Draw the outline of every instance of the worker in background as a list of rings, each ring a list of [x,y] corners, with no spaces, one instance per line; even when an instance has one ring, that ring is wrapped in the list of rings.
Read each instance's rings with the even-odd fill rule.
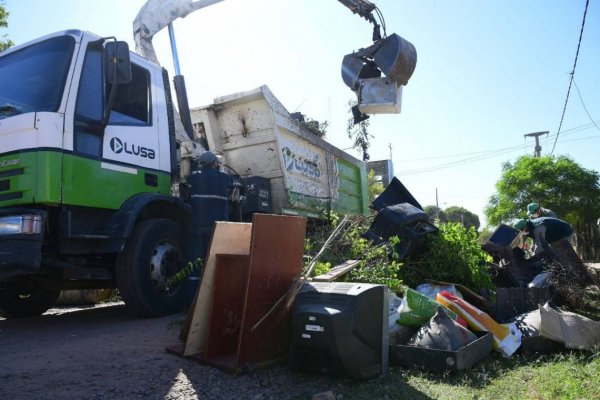
[[[545,217],[528,220],[522,219],[516,222],[515,228],[522,231],[528,236],[533,239],[535,244],[534,249],[534,254],[539,255],[548,260],[551,260],[555,257],[552,250],[549,245],[564,238],[568,240],[571,245],[574,245],[575,235],[571,225],[566,222],[556,218]]]
[[[230,191],[233,186],[233,181],[230,175],[220,171],[220,162],[216,155],[210,151],[206,151],[199,156],[200,169],[192,173],[190,180],[190,198],[192,210],[188,248],[188,260],[193,262],[200,258],[205,260],[215,221],[227,221],[229,217],[229,197]],[[201,271],[195,270],[188,278],[188,286],[189,304],[192,301],[199,283]]]
[[[554,218],[558,218],[556,213],[549,209],[544,208],[539,205],[538,203],[532,202],[527,207],[528,213],[532,219],[534,218],[549,217]]]

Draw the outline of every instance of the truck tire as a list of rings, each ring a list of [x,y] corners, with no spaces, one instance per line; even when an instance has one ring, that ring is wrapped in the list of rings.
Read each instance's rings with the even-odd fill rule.
[[[4,288],[0,289],[0,316],[8,319],[35,316],[42,314],[53,306],[60,293],[60,290],[54,290],[38,288],[34,289],[17,287],[12,288]]]
[[[136,226],[123,251],[117,259],[116,270],[117,287],[121,296],[129,309],[135,314],[142,317],[154,317],[166,315],[179,311],[183,308],[184,292],[181,282],[167,286],[167,278],[174,276],[184,265],[182,228],[176,223],[168,219],[151,219],[142,221]]]

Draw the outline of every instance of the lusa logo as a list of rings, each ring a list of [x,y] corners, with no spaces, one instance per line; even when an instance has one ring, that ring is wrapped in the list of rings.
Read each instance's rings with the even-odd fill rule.
[[[113,137],[110,141],[110,145],[111,149],[114,153],[119,154],[123,152],[144,158],[153,159],[155,158],[155,151],[152,149],[127,143],[122,141],[117,137]]]

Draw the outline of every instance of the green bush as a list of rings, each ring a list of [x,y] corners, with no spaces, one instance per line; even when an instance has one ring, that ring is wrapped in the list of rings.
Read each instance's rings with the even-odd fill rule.
[[[377,246],[373,246],[371,242],[361,237],[359,229],[355,229],[348,232],[345,239],[350,242],[349,259],[355,259],[360,260],[360,265],[350,272],[348,279],[349,281],[381,284],[385,284],[392,290],[397,292],[400,288],[402,281],[399,275],[402,263],[393,249],[399,241],[398,237],[391,238],[387,244]]]
[[[414,259],[420,267],[420,272],[427,272],[422,278],[445,281],[462,284],[473,289],[493,289],[492,277],[487,266],[492,260],[490,256],[482,250],[479,241],[479,236],[476,230],[472,227],[468,229],[459,223],[448,223],[439,225],[439,235],[428,235],[427,250]],[[410,281],[410,284],[418,284],[419,282]]]
[[[384,284],[398,292],[403,284],[412,288],[428,279],[445,281],[462,284],[476,290],[493,288],[491,276],[485,264],[492,259],[480,248],[477,231],[473,228],[467,229],[459,223],[450,223],[439,225],[440,233],[427,235],[427,244],[424,252],[405,260],[401,260],[395,250],[402,239],[393,236],[387,243],[376,246],[361,236],[371,224],[373,219],[360,216],[352,218],[348,229],[328,247],[319,260],[311,275],[314,276],[325,272],[332,267],[350,259],[360,260],[360,265],[342,278],[348,281]],[[311,260],[320,249],[330,233],[339,222],[339,217],[330,219],[330,224],[321,224],[318,229],[313,229],[311,235],[306,242],[307,260]]]

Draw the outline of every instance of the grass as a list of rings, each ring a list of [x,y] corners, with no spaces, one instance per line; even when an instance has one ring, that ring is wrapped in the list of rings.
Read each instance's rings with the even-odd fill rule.
[[[384,378],[368,382],[359,382],[343,379],[337,380],[337,388],[332,388],[335,394],[345,399],[488,399],[600,399],[600,353],[566,352],[552,355],[524,357],[518,354],[510,358],[505,358],[494,352],[479,364],[468,370],[455,373],[437,373],[396,367],[392,367],[389,374]]]

